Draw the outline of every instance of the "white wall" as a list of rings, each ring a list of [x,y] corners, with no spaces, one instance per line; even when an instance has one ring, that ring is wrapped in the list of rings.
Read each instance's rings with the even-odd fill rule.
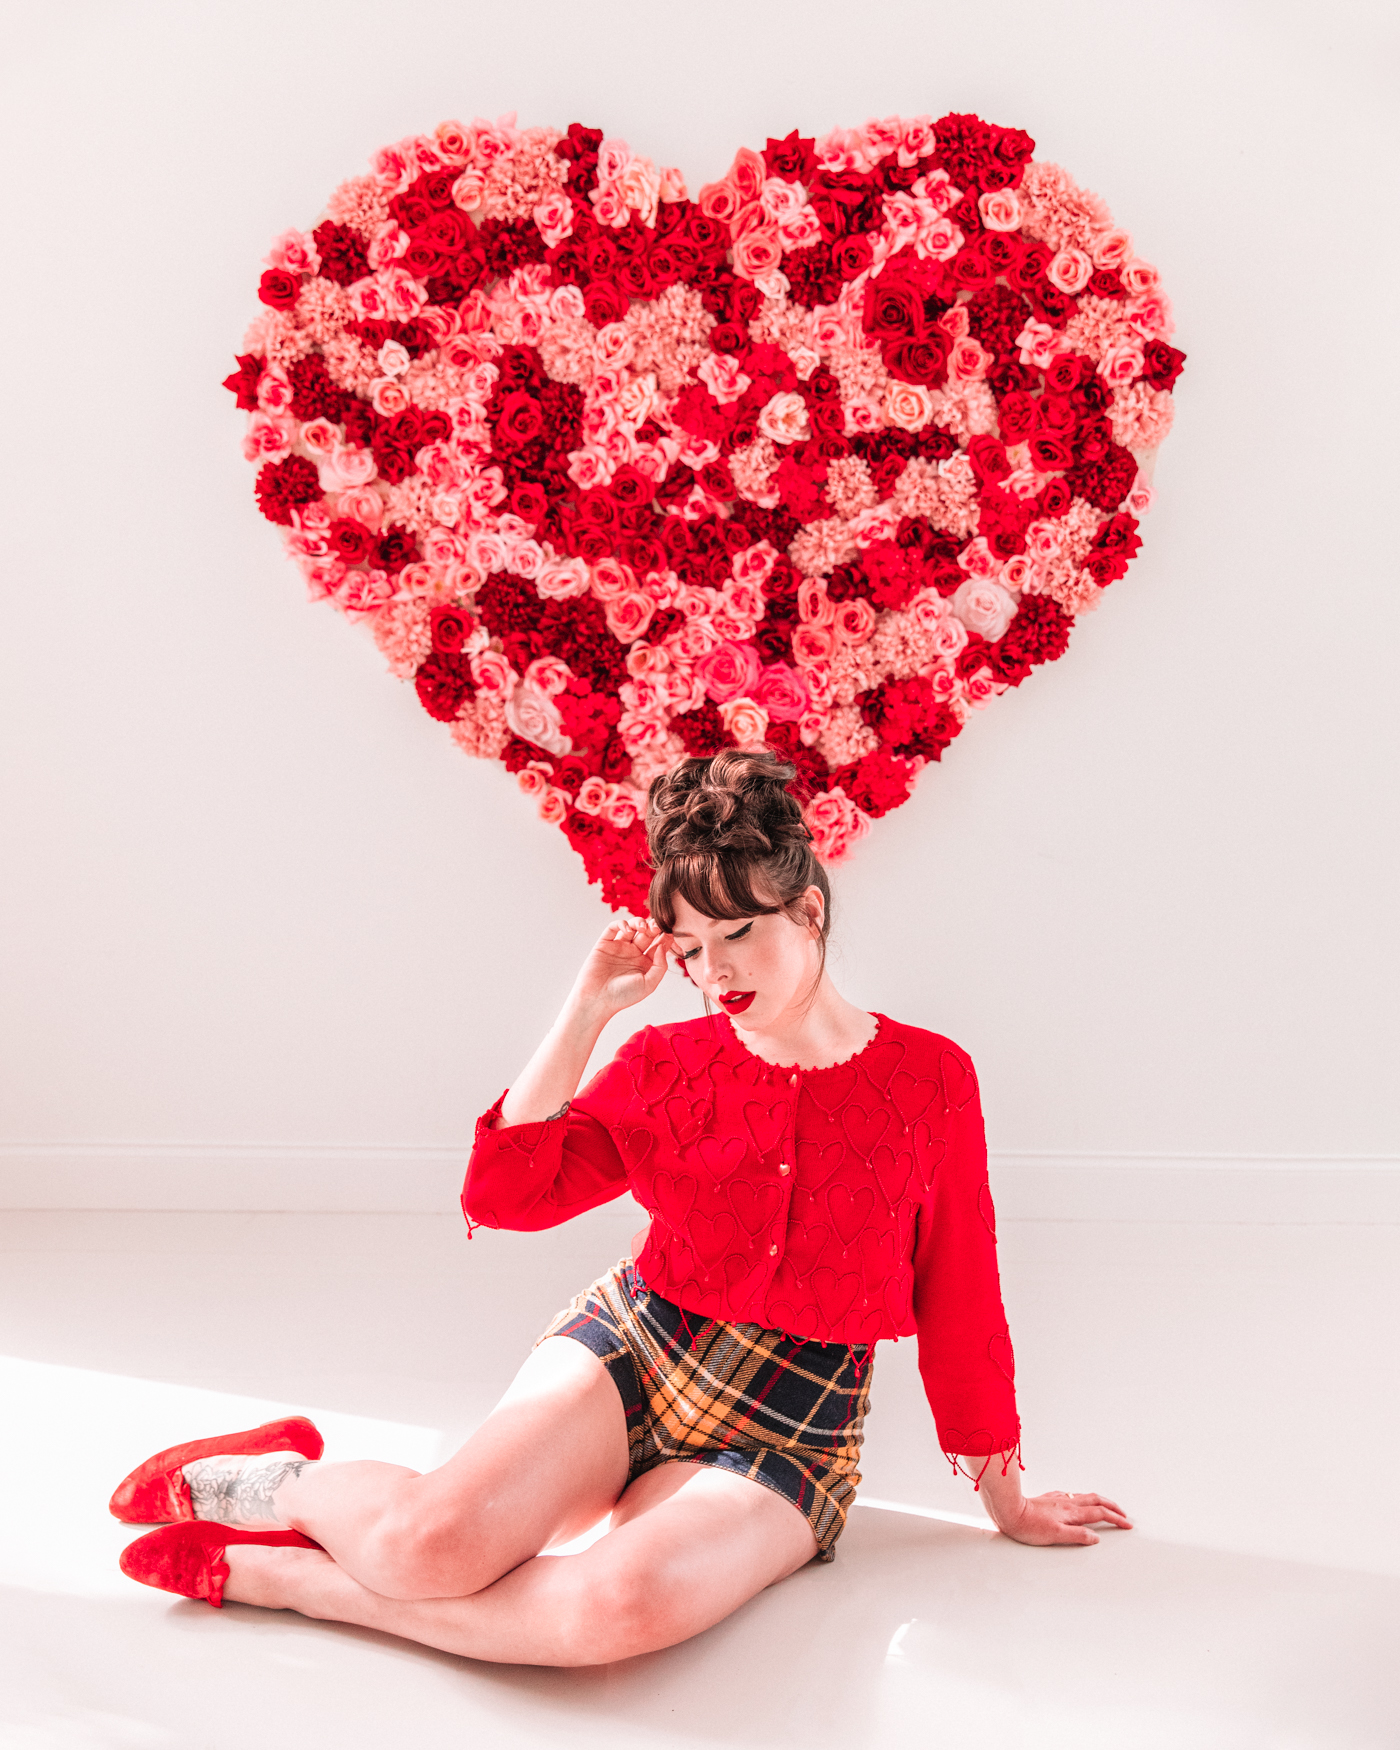
[[[882,114],[971,109],[1034,134],[1039,151],[1103,194],[1166,279],[1189,360],[1141,556],[1062,661],[994,705],[840,873],[837,975],[854,999],[956,1036],[979,1060],[994,1149],[1037,1156],[1395,1157],[1395,486],[1395,116],[1386,6],[1357,3],[945,4],[635,6],[171,0],[7,10],[3,433],[8,504],[4,538],[0,1121],[19,1201],[42,1201],[89,1144],[85,1198],[124,1203],[145,1144],[186,1144],[193,1201],[238,1203],[239,1147],[453,1151],[532,1046],[604,916],[560,833],[537,822],[506,776],[461,756],[355,629],[311,605],[256,507],[224,376],[249,316],[261,256],[275,232],[306,223],[375,146],[444,119],[518,109],[523,123],[596,122],[700,183],[722,172],[737,144]],[[687,1012],[679,987],[654,1007]]]

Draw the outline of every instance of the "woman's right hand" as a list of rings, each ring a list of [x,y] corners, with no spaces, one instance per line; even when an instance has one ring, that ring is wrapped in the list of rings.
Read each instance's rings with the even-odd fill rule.
[[[641,923],[628,920],[609,927],[596,943],[580,971],[574,989],[575,999],[586,1007],[614,1014],[643,1000],[657,988],[665,974],[672,938],[651,920]]]

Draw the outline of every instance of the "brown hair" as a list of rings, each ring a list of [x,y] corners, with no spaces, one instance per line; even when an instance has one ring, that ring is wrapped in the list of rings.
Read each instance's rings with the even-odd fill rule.
[[[708,758],[688,758],[650,783],[646,807],[646,826],[653,873],[648,907],[655,921],[668,931],[675,925],[675,901],[678,895],[706,917],[728,919],[782,913],[798,924],[808,921],[798,902],[807,888],[816,885],[825,900],[820,940],[823,962],[831,921],[831,896],[827,874],[816,857],[800,805],[787,787],[797,773],[769,750],[730,750]]]

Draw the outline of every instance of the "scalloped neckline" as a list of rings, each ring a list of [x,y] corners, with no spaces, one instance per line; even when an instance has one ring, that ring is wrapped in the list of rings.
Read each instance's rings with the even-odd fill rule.
[[[796,1072],[804,1076],[817,1075],[848,1066],[858,1060],[878,1042],[887,1025],[887,1017],[877,1011],[869,1011],[876,1024],[870,1039],[861,1047],[846,1058],[827,1065],[805,1068],[797,1063],[778,1064],[762,1058],[742,1041],[732,1021],[722,1010],[716,1012],[722,1015],[729,1029],[730,1037],[743,1053],[769,1070],[776,1072]]]

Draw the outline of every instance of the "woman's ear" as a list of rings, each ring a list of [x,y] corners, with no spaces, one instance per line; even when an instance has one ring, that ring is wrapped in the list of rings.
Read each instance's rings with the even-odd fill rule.
[[[817,935],[821,934],[825,916],[825,901],[821,889],[811,884],[803,893],[802,900],[809,928]]]

